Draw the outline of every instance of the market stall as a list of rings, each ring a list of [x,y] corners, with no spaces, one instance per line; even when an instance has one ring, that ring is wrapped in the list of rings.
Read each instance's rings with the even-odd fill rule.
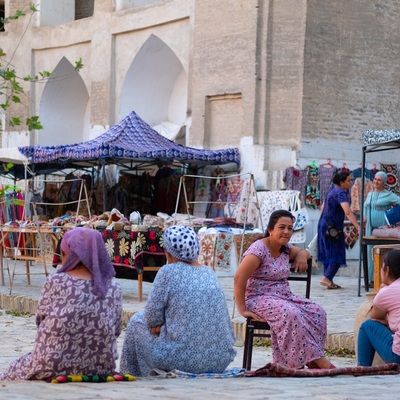
[[[360,221],[363,221],[363,205],[364,201],[366,160],[368,154],[385,151],[389,151],[398,150],[400,147],[400,130],[363,130],[362,135],[363,144],[362,151],[362,178],[361,193],[360,216]],[[368,275],[368,267],[366,258],[368,245],[383,244],[399,244],[399,238],[385,238],[384,241],[374,237],[364,237],[362,232],[360,232],[360,249],[359,260],[358,283],[358,296],[360,296],[361,290],[361,277],[363,272],[364,278],[365,290],[369,292]]]
[[[18,148],[23,158],[29,161],[28,167],[37,175],[50,171],[70,169],[83,169],[94,168],[98,171],[102,171],[103,187],[103,214],[106,210],[105,171],[105,166],[118,166],[120,173],[132,171],[136,173],[150,165],[157,165],[159,170],[168,169],[173,165],[180,164],[182,171],[190,167],[195,169],[205,165],[221,165],[233,163],[237,168],[240,162],[239,152],[237,148],[214,150],[204,150],[187,147],[177,144],[159,134],[147,124],[137,116],[135,112],[131,112],[127,117],[100,136],[90,141],[70,145],[48,146],[28,146]],[[130,260],[125,259],[122,264],[132,268],[137,268],[139,281],[142,277],[142,273],[146,268],[145,264],[141,269],[140,258],[136,256],[136,252],[138,241],[135,233],[131,230],[125,233],[132,239],[128,241],[119,234],[111,230],[105,232],[107,246],[112,235],[114,242],[113,251],[109,253],[115,265],[121,265],[119,257],[115,257],[116,249],[122,250],[124,242],[129,248]],[[136,182],[134,186],[141,189],[146,185],[141,182]],[[150,238],[150,225],[149,230],[141,235]],[[125,190],[123,182],[119,188]],[[132,205],[131,200],[125,203]],[[123,212],[127,218],[127,212]]]

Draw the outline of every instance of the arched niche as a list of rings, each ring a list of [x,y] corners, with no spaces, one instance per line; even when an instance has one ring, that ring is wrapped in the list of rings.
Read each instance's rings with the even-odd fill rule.
[[[49,145],[70,144],[83,141],[89,139],[89,104],[90,104],[88,91],[80,75],[75,70],[72,64],[64,57],[63,57],[54,70],[51,77],[46,84],[41,98],[39,116],[44,129],[38,132],[38,144],[43,145]]]
[[[133,110],[145,121],[152,126],[168,121],[180,126],[185,122],[187,107],[187,93],[188,89],[187,74],[178,58],[168,45],[156,36],[152,34],[143,45],[134,59],[127,72],[121,93],[119,119],[123,118]]]

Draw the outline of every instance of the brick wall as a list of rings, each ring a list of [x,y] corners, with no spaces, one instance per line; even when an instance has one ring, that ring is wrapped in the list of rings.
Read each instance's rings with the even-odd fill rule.
[[[316,0],[309,0],[308,4],[305,55],[303,115],[303,137],[307,139],[317,137],[334,141],[340,139],[360,141],[362,129],[377,129],[398,128],[400,124],[400,94],[399,90],[400,74],[398,63],[400,52],[400,32],[398,23],[400,15],[400,3],[384,1],[364,2],[346,0],[323,2]]]
[[[253,135],[254,97],[256,45],[257,6],[258,0],[237,0],[233,2],[229,0],[222,0],[217,2],[207,1],[196,1],[193,37],[193,57],[189,80],[193,97],[192,111],[193,121],[190,146],[203,145],[204,139],[211,144],[218,142],[218,137],[224,137],[223,146],[238,146],[241,135]],[[206,106],[210,105],[209,99],[221,98],[231,94],[239,94],[243,98],[233,106],[240,106],[240,113],[243,117],[241,123],[236,124],[234,133],[232,136],[232,113],[228,112],[223,115],[219,115],[218,121],[205,121],[216,115],[212,112],[206,112]],[[220,106],[221,109],[233,111],[231,107]]]

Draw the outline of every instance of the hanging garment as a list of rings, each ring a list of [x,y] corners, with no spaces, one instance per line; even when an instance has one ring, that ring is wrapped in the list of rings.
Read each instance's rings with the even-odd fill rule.
[[[354,213],[359,215],[360,213],[361,201],[361,191],[362,181],[361,177],[357,177],[359,178],[356,178],[352,187],[351,194],[351,209]],[[373,185],[371,180],[367,179],[366,179],[364,183],[364,203],[369,193],[373,188]]]
[[[319,208],[320,204],[319,181],[318,167],[310,165],[308,165],[305,169],[307,176],[306,198],[305,203],[308,207],[315,209]]]
[[[306,195],[307,178],[307,174],[304,170],[293,167],[288,167],[290,168],[286,168],[285,173],[283,180],[286,185],[286,189],[293,190],[297,190],[300,192],[301,198],[304,202]]]
[[[337,172],[338,171],[336,167],[330,164],[321,164],[318,169],[319,180],[320,202],[321,205],[324,202],[326,195],[332,185],[332,179],[333,177]]]

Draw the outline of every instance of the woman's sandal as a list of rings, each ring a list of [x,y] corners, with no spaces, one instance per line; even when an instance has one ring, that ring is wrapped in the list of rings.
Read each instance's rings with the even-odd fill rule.
[[[328,289],[332,290],[337,289],[341,289],[342,287],[338,285],[333,282],[330,283],[330,284],[323,281],[320,281],[320,283],[321,285],[326,287]]]
[[[332,282],[331,284],[327,286],[327,289],[332,290],[337,289],[341,289],[342,287]]]

